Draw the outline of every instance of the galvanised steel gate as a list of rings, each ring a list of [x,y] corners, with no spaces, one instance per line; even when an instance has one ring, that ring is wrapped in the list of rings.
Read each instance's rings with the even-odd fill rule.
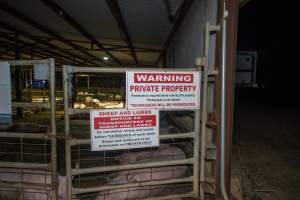
[[[49,101],[41,103],[23,102],[12,102],[12,107],[33,108],[40,108],[49,109],[50,127],[45,133],[11,132],[0,132],[1,149],[1,156],[4,160],[1,159],[0,164],[0,168],[4,170],[3,174],[7,174],[11,173],[11,179],[4,181],[0,179],[0,190],[5,190],[5,188],[12,188],[15,193],[20,192],[20,198],[27,192],[43,193],[48,198],[50,195],[52,200],[57,200],[57,164],[56,141],[56,126],[55,117],[56,113],[55,92],[55,60],[51,58],[50,59],[40,60],[25,60],[3,61],[8,63],[12,66],[19,67],[30,66],[38,64],[43,64],[49,67]],[[31,173],[38,176],[45,176],[45,181],[41,181],[44,183],[32,183],[28,180],[23,182],[23,177],[25,173]],[[19,173],[21,181],[10,180]],[[37,150],[32,148],[34,146],[41,146],[42,152],[36,152]],[[41,158],[42,161],[33,160],[34,156]],[[13,159],[13,161],[7,161],[8,157]],[[28,160],[25,159],[26,156],[32,158]],[[26,150],[26,145],[31,151]],[[20,153],[15,151],[20,148]],[[51,159],[47,159],[49,155]]]
[[[72,156],[71,151],[72,147],[78,145],[90,144],[90,139],[81,139],[75,138],[70,134],[69,103],[69,89],[70,77],[72,73],[125,73],[128,68],[95,68],[85,67],[63,66],[64,93],[65,103],[65,114],[66,152],[66,167],[68,195],[70,199],[73,195],[119,189],[137,187],[184,183],[189,182],[193,184],[193,190],[189,193],[178,195],[169,195],[165,197],[157,197],[152,199],[188,197],[195,197],[199,196],[199,165],[200,167],[199,156],[200,142],[199,133],[200,109],[194,110],[195,116],[194,131],[188,133],[168,134],[160,135],[160,140],[180,139],[189,138],[193,138],[193,157],[187,159],[166,161],[141,163],[122,165],[111,165],[95,166],[88,168],[75,168],[71,167]],[[174,166],[177,165],[193,165],[193,175],[191,176],[179,179],[160,180],[135,183],[131,183],[116,185],[108,185],[79,188],[74,187],[72,180],[74,176],[97,173],[104,173],[123,170],[128,170],[169,166]],[[198,68],[192,68],[190,69],[175,69],[179,71],[196,71]],[[157,71],[167,71],[163,69],[144,69],[146,68],[138,70]],[[109,152],[105,153],[109,155]]]
[[[220,27],[207,24],[205,38],[205,58],[197,60],[195,68],[174,68],[170,69],[156,68],[138,68],[139,71],[144,70],[156,72],[168,72],[179,71],[183,72],[202,71],[201,96],[201,108],[193,110],[194,114],[193,121],[194,126],[193,131],[189,132],[172,134],[160,134],[160,142],[167,141],[167,144],[174,144],[174,142],[168,143],[171,140],[183,140],[190,139],[192,142],[192,156],[182,159],[170,160],[155,162],[136,163],[123,165],[109,163],[108,160],[114,154],[108,151],[101,152],[99,155],[104,162],[99,165],[95,165],[86,167],[82,167],[86,159],[74,159],[75,155],[73,152],[77,149],[77,158],[84,151],[90,151],[91,138],[79,138],[72,135],[70,119],[70,110],[75,111],[70,106],[70,100],[72,76],[77,73],[94,73],[125,74],[127,70],[135,68],[127,68],[83,67],[67,65],[63,66],[64,98],[65,122],[65,135],[66,137],[65,146],[67,186],[68,199],[87,197],[91,194],[91,198],[96,198],[102,192],[123,189],[144,187],[148,186],[153,187],[163,185],[170,185],[186,183],[190,183],[192,187],[188,192],[177,194],[175,193],[164,196],[151,196],[145,199],[179,199],[185,197],[190,197],[203,199],[205,192],[204,183],[213,181],[212,172],[213,164],[207,162],[207,152],[212,152],[215,156],[216,148],[213,142],[213,130],[208,130],[207,121],[208,112],[207,107],[209,95],[207,94],[213,92],[208,90],[208,81],[214,81],[218,72],[214,69],[209,69],[208,64],[210,35],[220,30]],[[192,172],[188,176],[181,178],[175,178],[164,180],[153,180],[142,182],[117,184],[111,185],[107,184],[91,185],[88,184],[79,186],[75,183],[78,178],[92,175],[99,174],[106,179],[109,174],[116,171],[121,171],[170,166],[184,166],[191,166]],[[208,170],[210,174],[205,174]],[[210,170],[205,169],[209,166]]]

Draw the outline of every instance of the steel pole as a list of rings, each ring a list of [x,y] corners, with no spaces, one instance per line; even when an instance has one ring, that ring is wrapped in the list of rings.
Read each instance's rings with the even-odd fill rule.
[[[50,106],[51,112],[50,110],[51,124],[51,160],[52,180],[52,200],[56,200],[57,198],[57,152],[56,145],[57,147],[56,138],[56,104],[55,85],[55,60],[52,58],[49,59],[50,85]]]
[[[71,192],[72,187],[71,168],[71,154],[69,134],[69,129],[70,125],[69,118],[69,109],[68,90],[68,82],[69,84],[68,75],[68,68],[67,66],[63,66],[63,74],[64,94],[64,107],[65,133],[66,138],[65,141],[65,152],[66,172],[67,192],[67,199],[70,200],[72,196],[72,190]]]
[[[221,192],[224,200],[229,200],[228,193],[227,195],[225,184],[225,152],[226,148],[225,146],[226,138],[225,134],[226,134],[225,130],[226,126],[225,127],[226,105],[226,60],[227,52],[226,54],[227,40],[227,21],[226,19],[228,15],[228,13],[225,8],[225,3],[224,5],[224,16],[222,22],[222,48],[221,69],[221,115],[220,119],[221,139],[221,154],[220,158],[221,166],[220,171],[221,169],[220,176]]]

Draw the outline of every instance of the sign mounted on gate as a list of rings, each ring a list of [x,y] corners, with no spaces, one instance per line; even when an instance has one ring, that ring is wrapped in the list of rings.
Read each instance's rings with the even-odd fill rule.
[[[159,110],[143,109],[136,110],[118,109],[101,109],[99,110],[91,110],[90,113],[91,135],[91,147],[92,151],[114,150],[127,149],[139,148],[152,147],[159,146]]]
[[[126,88],[127,98],[127,108],[130,109],[153,109],[199,109],[200,105],[200,72],[184,72],[179,71],[163,72],[143,71],[127,70],[126,73],[127,84]]]

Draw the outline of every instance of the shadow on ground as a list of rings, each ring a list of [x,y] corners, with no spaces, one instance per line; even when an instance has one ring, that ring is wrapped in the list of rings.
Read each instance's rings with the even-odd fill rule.
[[[299,106],[295,100],[291,101],[286,96],[284,99],[278,91],[278,99],[273,92],[256,89],[236,90],[234,131],[233,142],[232,172],[234,176],[238,176],[242,184],[244,195],[244,200],[300,200],[300,127]]]

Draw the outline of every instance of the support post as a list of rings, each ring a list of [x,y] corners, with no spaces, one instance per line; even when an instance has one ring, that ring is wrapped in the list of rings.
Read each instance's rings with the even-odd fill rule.
[[[221,145],[221,128],[219,125],[217,128],[217,136],[216,140],[217,144],[217,162],[215,170],[216,170],[216,183],[225,182],[225,189],[230,198],[230,176],[231,178],[230,167],[232,138],[233,118],[234,92],[234,85],[235,63],[236,46],[237,28],[237,23],[239,7],[239,0],[233,0],[230,1],[226,0],[218,0],[218,23],[222,23],[224,15],[224,4],[226,1],[226,9],[228,10],[227,25],[226,36],[221,34],[217,34],[216,64],[218,66],[224,64],[226,65],[226,76],[224,73],[224,78],[227,80],[222,83],[226,85],[224,86],[226,87],[221,89],[221,83],[222,81],[221,76],[218,77],[216,87],[216,93],[217,94],[215,101],[216,109],[216,113],[221,113],[221,93],[222,89],[226,91],[224,102],[225,109],[223,110],[224,114],[224,137],[223,144]],[[215,189],[216,193],[216,199],[220,200],[224,198],[221,191],[221,185],[217,184]],[[221,157],[220,159],[222,153],[221,146],[225,149],[223,156],[224,156],[223,164],[224,170],[224,176],[223,181],[221,179]],[[226,48],[222,49],[223,44],[222,43],[222,36],[227,42]],[[226,56],[225,60],[221,60],[221,55],[225,49],[226,50]],[[221,115],[216,115],[216,118],[219,124],[221,120]]]
[[[194,177],[193,184],[193,190],[195,193],[195,197],[199,197],[200,195],[200,190],[199,192],[200,186],[199,188],[200,183],[199,178],[199,171],[200,165],[204,164],[202,163],[200,163],[200,129],[201,127],[200,122],[201,114],[200,109],[196,109],[194,112],[194,130],[195,134],[194,139],[194,157],[193,176]],[[201,66],[196,62],[196,67],[198,72],[199,71],[201,70]]]
[[[51,112],[50,110],[51,127],[50,132],[51,130],[51,162],[52,178],[51,176],[52,184],[52,192],[51,190],[52,196],[52,200],[56,200],[57,198],[57,158],[56,139],[56,102],[55,83],[55,62],[53,58],[50,58],[49,61],[50,83],[49,88],[50,92],[49,93],[50,106]]]
[[[67,66],[63,66],[63,77],[64,97],[64,114],[65,124],[65,137],[66,137],[65,142],[65,146],[66,166],[66,175],[67,195],[67,199],[71,199],[72,195],[71,190],[72,185],[71,172],[71,155],[70,140],[69,129],[70,125],[69,118],[69,109],[68,90],[68,84],[69,82],[68,77],[69,79],[67,68],[68,70]]]
[[[22,98],[22,86],[21,71],[19,67],[18,66],[15,70],[15,75],[14,80],[15,84],[16,100],[18,102],[20,102]],[[19,43],[18,34],[15,34],[15,46],[16,44],[15,51],[15,60],[19,60],[21,56],[20,48],[19,47]],[[17,107],[17,116],[18,118],[22,118],[23,116],[23,108],[19,107]]]

